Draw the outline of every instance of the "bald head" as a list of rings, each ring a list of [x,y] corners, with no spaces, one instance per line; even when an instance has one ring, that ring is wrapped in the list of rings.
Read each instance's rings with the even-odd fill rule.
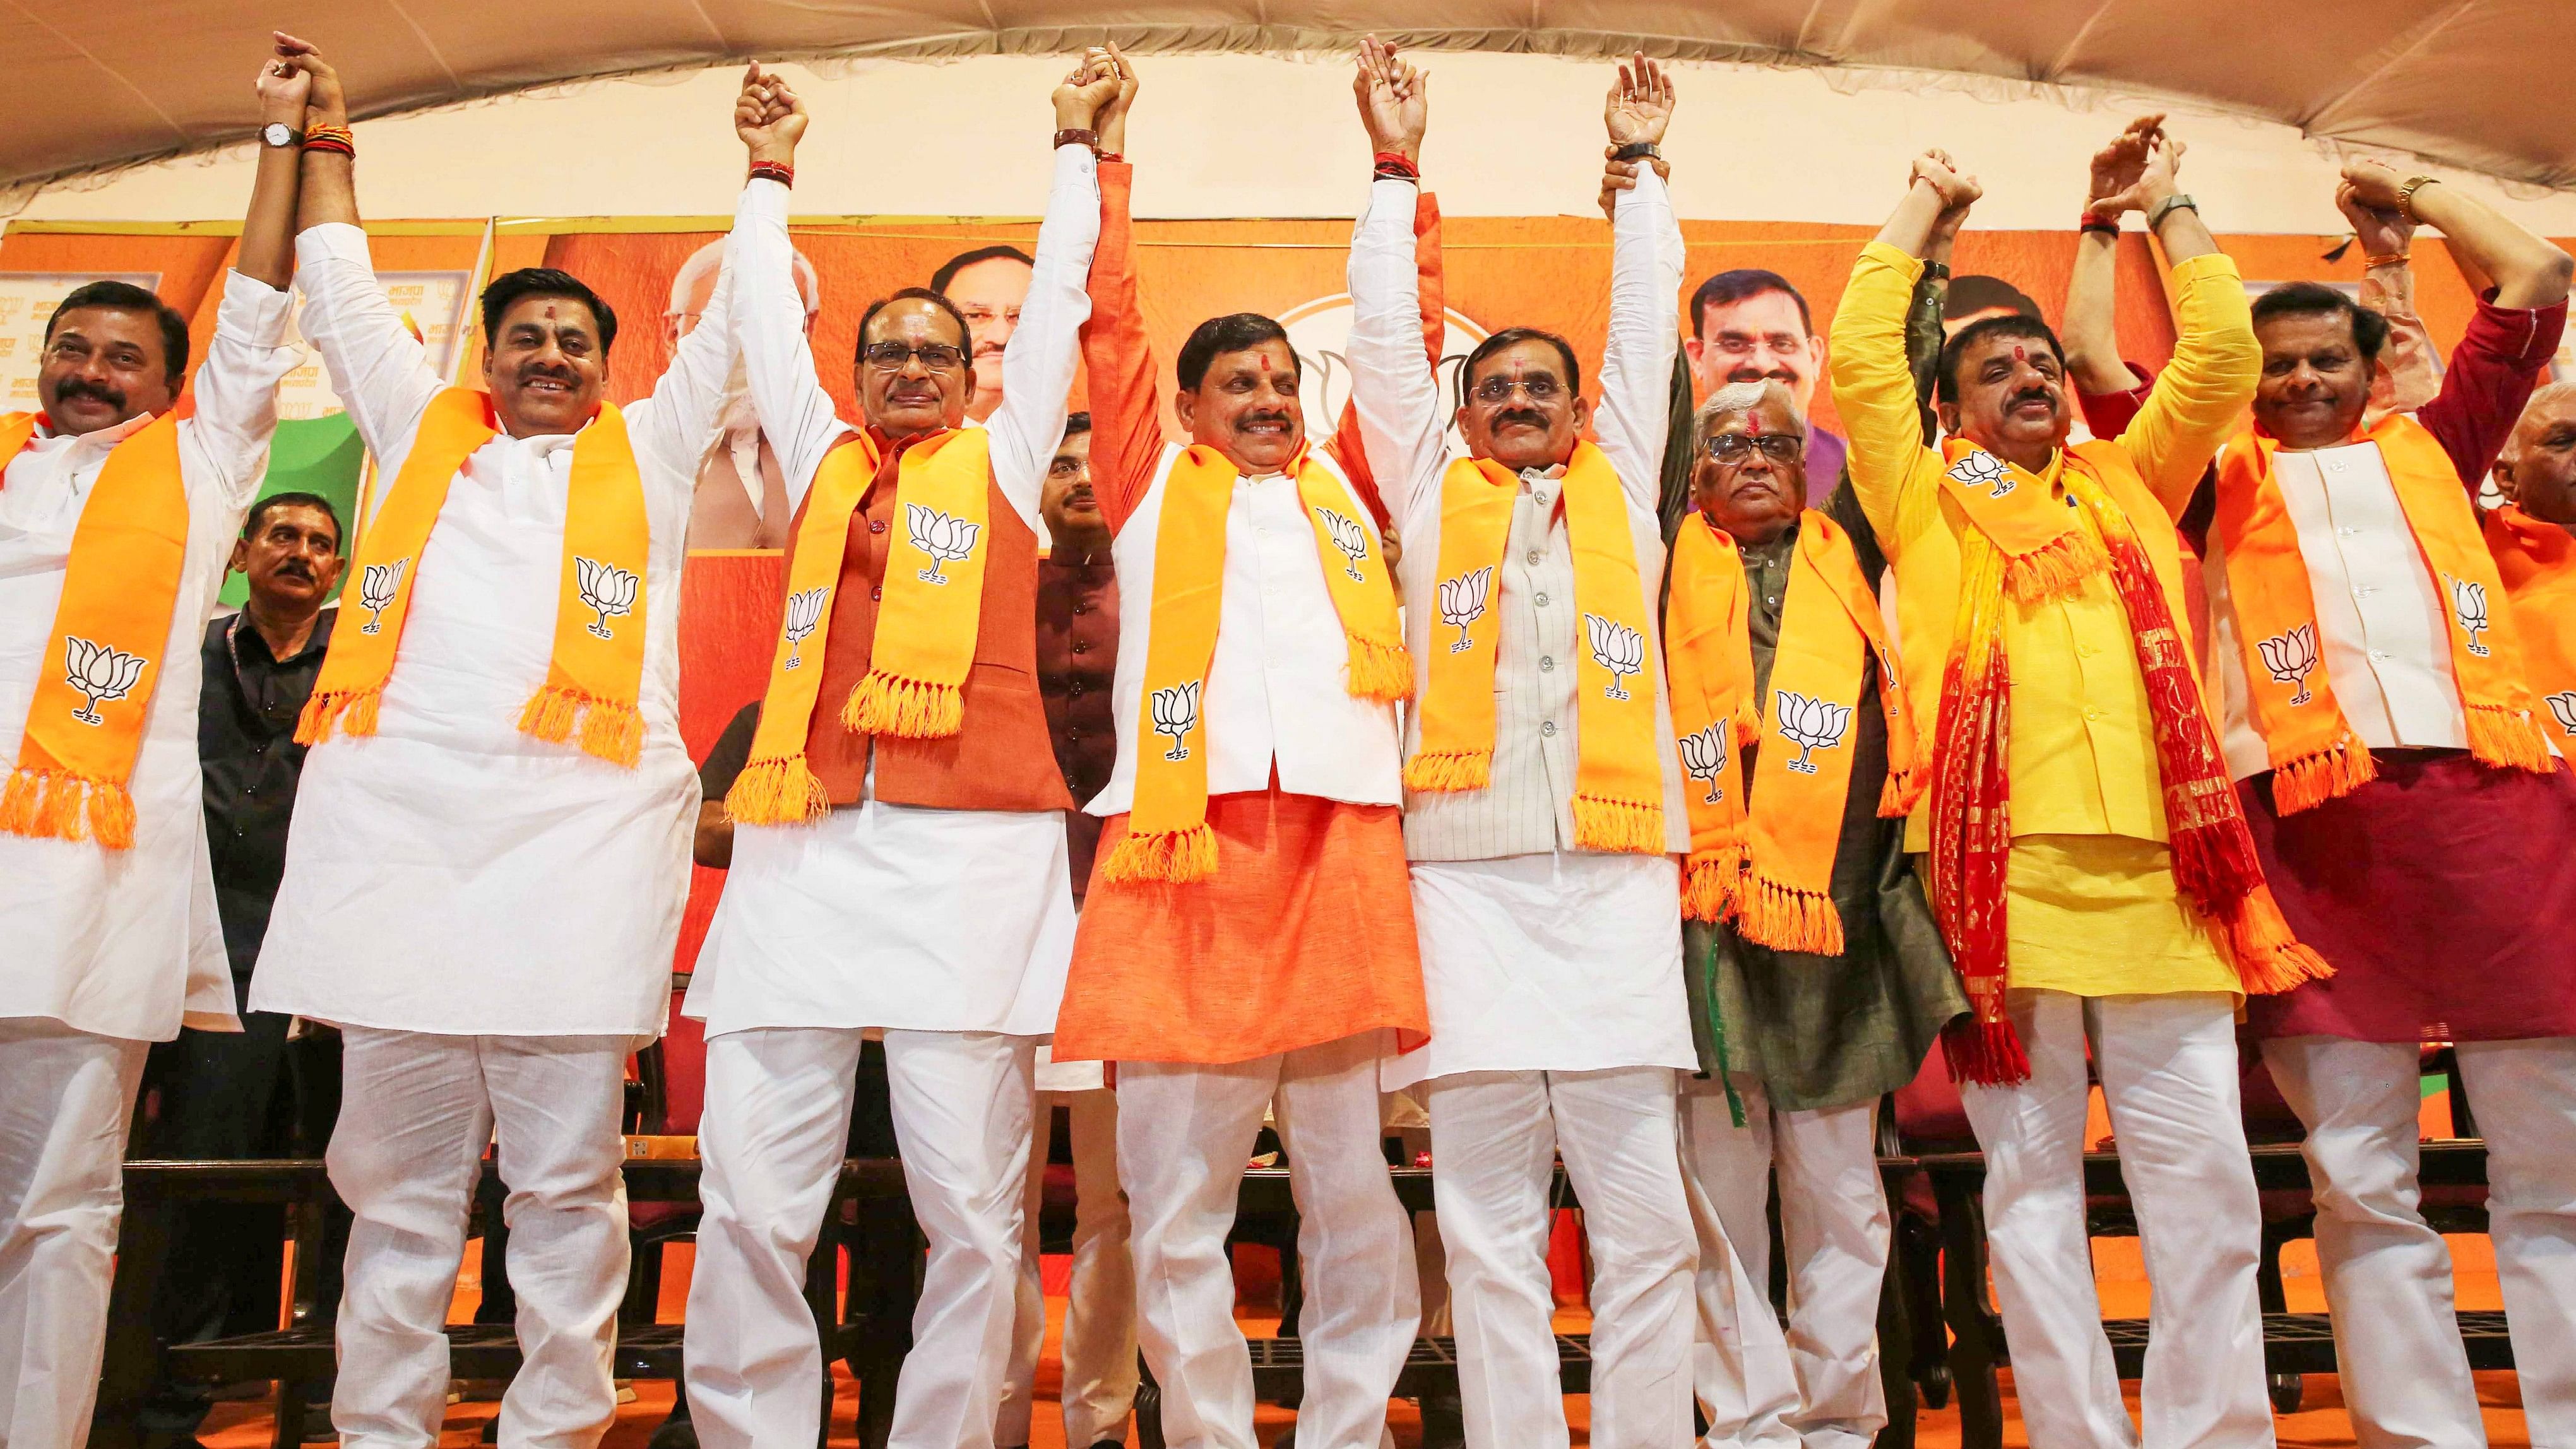
[[[2499,488],[2529,516],[2564,525],[2576,525],[2576,383],[2558,382],[2540,388],[2529,399],[2493,470]]]

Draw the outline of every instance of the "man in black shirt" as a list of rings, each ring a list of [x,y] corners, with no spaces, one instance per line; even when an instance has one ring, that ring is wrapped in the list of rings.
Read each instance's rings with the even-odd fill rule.
[[[310,493],[279,493],[253,505],[229,564],[248,578],[248,603],[240,613],[212,621],[204,638],[199,751],[212,878],[237,1001],[246,1007],[250,979],[282,872],[289,822],[306,747],[293,741],[294,727],[318,676],[337,610],[323,606],[344,564],[340,521],[328,500]],[[291,1081],[286,1016],[243,1010],[240,1034],[182,1029],[176,1041],[155,1048],[148,1080],[160,1103],[148,1140],[153,1157],[206,1160],[321,1154],[336,1107],[336,1083]],[[283,1213],[276,1206],[206,1203],[182,1211],[170,1264],[155,1300],[156,1331],[166,1341],[187,1342],[278,1327]],[[203,1388],[164,1383],[153,1393],[145,1427],[185,1442],[208,1410]],[[305,1053],[301,1075],[320,1064]],[[327,1413],[307,1420],[327,1430]]]

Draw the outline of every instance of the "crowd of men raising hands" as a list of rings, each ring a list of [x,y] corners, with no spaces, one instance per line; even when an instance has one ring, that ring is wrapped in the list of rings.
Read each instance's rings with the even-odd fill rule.
[[[1137,72],[1115,49],[1085,53],[1056,91],[1046,214],[998,387],[947,297],[906,288],[871,304],[852,361],[861,417],[845,419],[815,374],[788,196],[808,112],[757,65],[734,115],[750,174],[711,290],[648,398],[607,402],[617,322],[560,271],[495,279],[479,388],[448,383],[374,281],[338,77],[285,36],[257,80],[266,122],[253,196],[189,416],[185,323],[148,292],[85,288],[48,327],[40,414],[0,420],[0,1445],[84,1438],[105,1321],[120,1155],[147,1046],[238,1008],[339,1029],[346,1075],[331,1181],[352,1214],[332,1418],[344,1441],[434,1444],[449,1384],[441,1332],[486,1145],[498,1142],[524,1363],[498,1423],[503,1445],[596,1443],[614,1416],[612,1317],[626,1284],[620,1078],[662,1028],[700,788],[678,734],[677,594],[694,486],[738,361],[791,510],[784,627],[718,816],[729,884],[684,1007],[708,1032],[702,1221],[686,1320],[696,1433],[723,1446],[812,1442],[823,1369],[802,1295],[867,1033],[880,1033],[909,1199],[930,1242],[891,1439],[902,1449],[1026,1443],[1024,1232],[1037,1061],[1113,1063],[1136,1319],[1169,1443],[1251,1449],[1253,1390],[1225,1247],[1239,1173],[1266,1115],[1292,1162],[1302,1219],[1308,1449],[1368,1449],[1423,1310],[1405,1216],[1383,1170],[1381,1092],[1427,1108],[1466,1443],[1566,1444],[1545,1257],[1547,1185],[1559,1159],[1585,1206],[1594,1274],[1591,1439],[1606,1446],[1865,1442],[1884,1422],[1874,1317],[1890,1223],[1872,1157],[1878,1099],[1943,1050],[1987,1163],[1996,1288],[2031,1443],[2271,1443],[2255,1276],[2262,1231],[2239,1112],[2238,1015],[2307,1127],[2348,1406],[2364,1443],[2482,1443],[2443,1243],[2415,1210],[2417,1047],[2454,1044],[2487,1137],[2490,1218],[2535,1443],[2576,1437],[2576,389],[2532,395],[2556,350],[2572,259],[2455,188],[2363,160],[2341,185],[2387,316],[2313,284],[2252,303],[2180,184],[2181,141],[2142,119],[2095,159],[2067,339],[2025,314],[1938,328],[1950,247],[1978,181],[1936,149],[1865,248],[1830,327],[1840,485],[1807,504],[1808,420],[1780,380],[1727,381],[1692,417],[1687,512],[1660,519],[1683,249],[1658,146],[1675,103],[1653,61],[1620,66],[1605,107],[1612,291],[1589,386],[1564,338],[1508,326],[1442,396],[1435,207],[1421,187],[1426,77],[1373,38],[1354,92],[1375,158],[1349,265],[1353,399],[1334,438],[1307,433],[1300,361],[1277,320],[1236,312],[1200,324],[1166,373],[1139,300],[1125,133]],[[217,938],[198,790],[199,635],[265,469],[291,286],[382,481],[294,738],[312,750],[246,1001]],[[2123,1407],[2093,1287],[2081,1173],[2088,1062],[2105,1093],[2155,1288],[2141,1431]],[[1077,801],[1037,674],[1048,597],[1106,599],[1116,752]],[[2175,316],[2171,362],[2148,380],[2118,359],[2111,244],[2135,211],[2156,234]],[[2492,286],[2435,382],[2407,312],[2404,251],[2429,224]],[[1764,1291],[1776,1167],[1793,1309],[1785,1334]]]

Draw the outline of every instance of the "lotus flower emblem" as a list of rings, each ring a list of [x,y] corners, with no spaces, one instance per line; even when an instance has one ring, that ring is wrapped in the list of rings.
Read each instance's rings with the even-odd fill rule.
[[[1792,771],[1813,775],[1819,772],[1811,757],[1814,750],[1838,747],[1850,726],[1852,708],[1788,691],[1775,691],[1776,704],[1774,725],[1780,735],[1801,747],[1801,755],[1786,767]]]
[[[929,569],[917,571],[916,577],[922,582],[944,586],[948,581],[941,572],[947,562],[963,561],[973,553],[982,525],[957,518],[921,503],[906,503],[907,525],[912,545],[934,561]]]
[[[2565,691],[2545,696],[2545,700],[2553,716],[2569,737],[2576,738],[2576,691]]]
[[[1984,486],[1991,488],[1991,498],[2000,499],[2010,494],[2017,485],[2005,464],[1981,448],[1964,455],[1947,470],[1950,477],[1964,485],[1972,487]]]
[[[1362,582],[1365,577],[1355,565],[1368,555],[1368,534],[1358,521],[1329,508],[1317,507],[1314,511],[1325,524],[1330,540],[1346,558],[1346,574],[1353,582]]]
[[[1632,697],[1623,688],[1625,677],[1641,672],[1644,655],[1644,643],[1640,631],[1587,611],[1584,616],[1590,649],[1595,662],[1614,675],[1605,692],[1606,699],[1626,700]]]
[[[87,695],[87,706],[73,711],[73,719],[95,727],[105,723],[97,711],[98,703],[126,698],[138,680],[147,660],[140,655],[118,651],[113,647],[66,635],[66,683]]]
[[[1162,757],[1169,762],[1185,761],[1189,756],[1184,738],[1199,724],[1199,706],[1202,680],[1195,680],[1152,692],[1150,702],[1155,733],[1172,739],[1173,748]]]
[[[2318,662],[2314,623],[2307,623],[2257,642],[2257,649],[2265,666],[2275,681],[2295,686],[2296,692],[2288,703],[2294,707],[2309,703],[2313,695],[2305,684]]]
[[[2485,589],[2481,583],[2455,578],[2447,578],[2458,623],[2468,636],[2467,648],[2471,654],[2483,658],[2490,654],[2490,647],[2479,640],[2478,634],[2490,627]]]
[[[1679,749],[1688,777],[1708,783],[1709,791],[1704,803],[1715,804],[1722,800],[1723,792],[1717,781],[1727,766],[1731,720],[1721,718],[1710,725],[1696,732],[1678,738]]]
[[[597,637],[606,641],[614,636],[606,620],[629,615],[638,596],[641,581],[637,574],[585,557],[575,556],[576,581],[581,603],[594,611],[597,617],[587,628]]]
[[[790,645],[791,654],[781,667],[792,670],[800,666],[801,661],[797,652],[804,640],[812,635],[819,623],[825,601],[830,593],[830,586],[825,586],[791,594],[786,601],[784,625],[784,640]]]
[[[1486,612],[1494,566],[1488,565],[1453,578],[1439,581],[1438,598],[1441,622],[1461,630],[1460,638],[1450,646],[1450,653],[1463,652],[1473,647],[1468,628]]]
[[[361,633],[373,636],[381,631],[381,612],[395,599],[410,560],[409,555],[386,564],[369,564],[364,567],[360,584],[360,605],[369,611],[370,619],[361,629]]]

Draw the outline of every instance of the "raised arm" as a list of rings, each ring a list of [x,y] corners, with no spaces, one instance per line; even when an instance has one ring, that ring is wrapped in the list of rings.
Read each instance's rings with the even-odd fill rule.
[[[2415,224],[2397,211],[2381,212],[2359,203],[2349,182],[2338,185],[2337,205],[2354,228],[2354,236],[2363,253],[2364,271],[2358,298],[2360,305],[2385,317],[2390,331],[2381,349],[2372,386],[2371,408],[2374,414],[2417,411],[2439,395],[2440,377],[2433,343],[2416,307],[2410,253]],[[2473,278],[2472,291],[2484,290]]]
[[[1916,159],[1905,195],[1876,239],[1863,248],[1831,327],[1828,366],[1835,404],[1849,436],[1849,472],[1862,508],[1889,559],[1899,559],[1910,540],[1937,523],[1938,454],[1925,444],[1906,342],[1906,317],[1924,263],[1920,260],[1945,212],[1970,206],[1981,193],[1974,179],[1958,172],[1944,152],[1930,151]]]
[[[741,351],[748,388],[763,431],[777,457],[791,507],[799,506],[825,456],[851,429],[820,382],[806,330],[806,311],[794,278],[794,249],[787,224],[794,160],[810,117],[804,102],[783,79],[754,63],[746,72],[735,115],[737,134],[744,142],[751,173],[738,204],[728,262],[733,290],[729,305],[734,344]]]
[[[2538,309],[2555,305],[2567,299],[2571,274],[2576,274],[2576,257],[2508,219],[2459,188],[2431,177],[2404,178],[2382,163],[2358,159],[2345,166],[2345,179],[2362,205],[2398,213],[2420,223],[2432,225],[2494,283],[2494,305],[2509,309]]]
[[[1080,330],[1093,422],[1091,463],[1096,500],[1113,533],[1121,528],[1139,506],[1157,471],[1164,445],[1155,365],[1138,294],[1130,197],[1132,165],[1103,160],[1098,172],[1101,203],[1101,226],[1088,279],[1090,314]],[[1123,155],[1123,131],[1132,103],[1132,65],[1119,55],[1122,95],[1102,137],[1104,153]]]
[[[1679,289],[1686,259],[1683,241],[1661,172],[1649,167],[1615,200],[1612,291],[1594,427],[1601,447],[1612,463],[1634,508],[1651,513],[1657,508],[1662,457],[1670,423],[1667,390],[1679,344]],[[1659,65],[1639,53],[1620,68],[1605,105],[1605,123],[1614,152],[1660,144],[1676,101],[1673,85]]]
[[[2160,131],[2162,115],[2140,117],[2092,157],[2084,215],[2060,330],[2068,381],[2080,396],[2123,393],[2134,384],[2120,352],[2116,326],[2116,273],[2119,238],[2119,214],[2104,210],[2102,205],[2129,189],[2142,173],[2152,140]]]
[[[295,216],[300,173],[300,147],[295,140],[272,146],[264,135],[234,268],[226,278],[214,334],[194,381],[195,411],[185,427],[199,458],[212,466],[205,473],[221,488],[228,507],[246,507],[262,483],[276,420],[276,390],[283,377],[301,362],[301,350],[283,344],[291,304],[287,290],[293,272]],[[283,49],[264,62],[254,85],[263,126],[283,126],[301,137],[312,80]]]
[[[1348,260],[1348,284],[1354,311],[1347,344],[1352,376],[1351,408],[1357,419],[1367,467],[1393,526],[1402,531],[1426,505],[1435,507],[1447,453],[1436,373],[1423,345],[1422,306],[1415,246],[1420,182],[1408,172],[1417,166],[1427,122],[1427,78],[1370,35],[1361,41],[1355,64],[1354,93],[1378,163],[1367,207],[1357,224]]]

